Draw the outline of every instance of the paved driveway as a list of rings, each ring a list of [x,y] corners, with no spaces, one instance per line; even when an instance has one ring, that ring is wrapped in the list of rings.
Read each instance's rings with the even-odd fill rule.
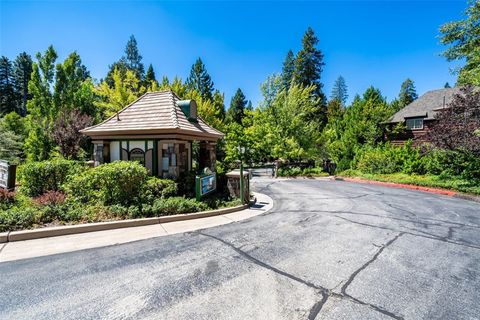
[[[5,319],[391,319],[480,319],[480,205],[473,202],[414,191],[336,181],[257,179],[253,183],[257,191],[269,194],[276,201],[273,211],[241,222],[195,232],[145,240],[126,244],[19,261],[0,263],[0,318]]]

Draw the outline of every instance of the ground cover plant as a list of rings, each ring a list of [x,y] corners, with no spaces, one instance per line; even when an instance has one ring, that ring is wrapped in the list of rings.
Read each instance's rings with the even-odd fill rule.
[[[137,162],[121,161],[105,164],[91,168],[77,161],[56,159],[51,161],[29,162],[20,168],[20,187],[17,192],[7,191],[0,188],[0,232],[52,225],[103,221],[189,213],[239,205],[239,200],[230,198],[225,194],[215,194],[200,201],[181,195],[178,191],[177,182],[173,180],[154,177],[149,177],[146,168]]]

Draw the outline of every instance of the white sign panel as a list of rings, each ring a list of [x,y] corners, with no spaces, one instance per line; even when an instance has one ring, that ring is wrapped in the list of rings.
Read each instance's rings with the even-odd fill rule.
[[[0,187],[5,188],[9,187],[8,186],[8,177],[9,167],[8,162],[2,161],[0,159]]]

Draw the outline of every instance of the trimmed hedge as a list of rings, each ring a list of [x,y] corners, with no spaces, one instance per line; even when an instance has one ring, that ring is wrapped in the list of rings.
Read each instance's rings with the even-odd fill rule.
[[[144,197],[147,202],[153,202],[154,199],[159,198],[164,198],[177,195],[178,190],[177,183],[173,180],[167,179],[163,179],[155,177],[149,177],[145,184],[144,191]]]
[[[19,177],[22,192],[27,195],[33,197],[40,195],[48,191],[57,191],[62,190],[62,186],[73,176],[80,173],[85,170],[86,166],[80,162],[61,159],[54,159],[56,160],[33,162],[29,162],[19,168]]]
[[[84,203],[93,202],[99,202],[104,205],[110,205],[114,204],[127,205],[139,202],[141,196],[148,177],[147,173],[147,169],[137,162],[125,161],[116,161],[112,163],[103,164],[97,167],[88,170],[72,178],[66,186],[67,194],[77,201]]]
[[[194,199],[187,198],[181,197],[170,197],[172,198],[160,199],[157,200],[153,203],[152,210],[155,215],[168,215],[188,213],[203,211],[210,209],[207,204],[202,202],[198,202]]]

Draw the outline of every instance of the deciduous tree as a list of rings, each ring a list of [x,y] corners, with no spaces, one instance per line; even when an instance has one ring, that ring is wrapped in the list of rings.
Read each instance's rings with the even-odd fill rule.
[[[57,145],[62,156],[68,159],[77,159],[80,148],[81,148],[82,142],[85,143],[86,137],[80,133],[80,130],[92,125],[92,118],[89,116],[81,113],[77,110],[73,109],[66,109],[60,113],[55,122],[52,134],[53,138]]]
[[[107,117],[111,116],[135,100],[140,96],[140,92],[144,92],[144,88],[140,86],[140,81],[133,71],[127,70],[124,77],[122,75],[120,70],[114,69],[112,77],[113,84],[111,87],[107,81],[103,81],[95,90],[96,94],[100,97],[100,100],[96,102],[96,105],[102,109],[102,113]]]
[[[480,86],[480,1],[476,0],[469,0],[469,6],[465,12],[466,18],[462,20],[447,23],[441,26],[440,31],[442,33],[441,38],[442,43],[450,47],[442,53],[448,61],[459,60],[465,60],[465,65],[458,70],[458,84],[463,85],[468,84]]]
[[[436,120],[433,124],[429,133],[429,137],[434,144],[440,148],[467,153],[480,157],[480,137],[477,133],[480,127],[480,90],[472,86],[466,86],[461,88],[459,93],[455,95],[451,103],[444,109],[436,114]]]

